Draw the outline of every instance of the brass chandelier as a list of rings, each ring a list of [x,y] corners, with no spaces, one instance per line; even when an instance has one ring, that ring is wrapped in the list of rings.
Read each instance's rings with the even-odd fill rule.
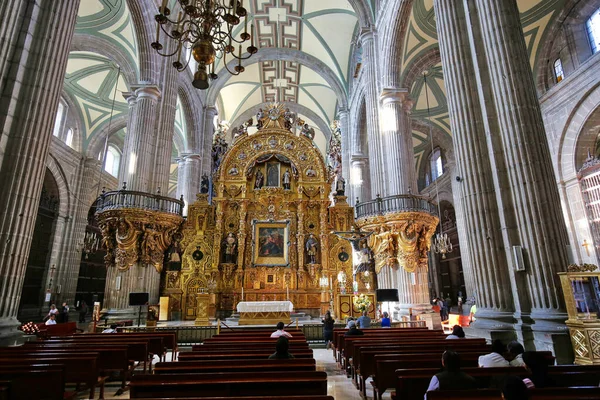
[[[167,57],[177,56],[172,65],[180,72],[185,70],[193,57],[198,64],[197,70],[194,75],[193,86],[203,90],[209,87],[208,79],[213,80],[219,78],[215,72],[215,63],[217,59],[222,59],[225,68],[231,75],[238,75],[244,71],[241,61],[249,58],[258,51],[251,33],[255,29],[253,24],[248,32],[248,12],[243,6],[243,0],[174,0],[173,10],[179,9],[177,19],[169,19],[172,11],[168,6],[169,0],[162,0],[162,5],[159,9],[159,14],[154,16],[157,23],[156,41],[150,45],[162,56]],[[244,18],[244,29],[237,40],[235,36],[234,30],[241,22]],[[228,68],[227,61],[228,55],[239,62],[232,71]],[[173,40],[174,46],[160,44],[162,31],[167,41]],[[242,54],[242,44],[250,40],[250,45],[246,49],[247,55]],[[182,53],[184,49],[191,49],[190,55],[183,54],[185,59],[182,63]],[[210,65],[210,73],[207,71]]]

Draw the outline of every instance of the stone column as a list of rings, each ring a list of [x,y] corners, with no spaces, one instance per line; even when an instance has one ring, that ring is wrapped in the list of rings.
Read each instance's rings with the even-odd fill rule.
[[[127,182],[127,189],[145,192],[151,191],[151,179],[157,147],[157,143],[155,139],[155,127],[159,111],[157,107],[161,92],[157,86],[150,85],[134,86],[134,93],[126,96],[130,105],[130,120],[124,146],[126,153],[121,167],[122,175],[121,182]],[[135,101],[131,98],[135,96]]]
[[[453,178],[453,191],[465,278],[468,292],[477,294],[477,322],[472,326],[479,329],[512,330],[514,309],[507,260],[507,253],[504,248],[502,228],[495,192],[491,162],[487,154],[486,133],[477,91],[477,83],[471,78],[475,75],[467,33],[467,26],[462,2],[453,0],[436,0],[435,5],[436,20],[451,124],[456,162],[456,167],[452,175],[459,177],[460,183]]]
[[[214,117],[218,114],[216,107],[212,106],[206,106],[204,109],[204,125],[202,133],[202,139],[201,141],[202,145],[201,152],[204,156],[201,162],[201,175],[204,174],[211,176],[212,172],[212,159],[211,155],[214,130]]]
[[[381,105],[381,129],[383,140],[382,144],[385,151],[385,161],[386,177],[385,186],[387,195],[410,194],[418,194],[410,114],[413,104],[409,97],[408,89],[385,88],[380,95]]]
[[[360,38],[363,50],[363,64],[366,86],[365,95],[369,152],[370,183],[373,196],[379,194],[383,196],[387,195],[384,185],[387,175],[384,166],[382,154],[382,146],[380,133],[378,108],[377,85],[377,66],[375,62],[375,44],[373,30],[362,31]]]
[[[414,315],[430,312],[431,308],[429,297],[428,278],[428,267],[421,267],[417,269],[412,273],[407,272],[404,268],[398,267],[396,271],[396,275],[399,298],[399,310],[401,315],[408,315],[410,311]]]
[[[349,122],[349,113],[347,109],[343,108],[338,111],[339,126],[341,131],[341,147],[342,169],[342,175],[346,183],[346,196],[351,199],[352,199],[351,187],[350,182],[350,145]]]
[[[193,204],[196,200],[196,196],[200,191],[201,174],[200,173],[202,157],[198,154],[187,154],[183,153],[179,160],[179,170],[178,181],[177,196],[183,194],[186,207],[190,204]]]
[[[481,41],[481,50],[488,68],[480,73],[488,72],[489,86],[494,108],[497,120],[497,129],[494,133],[500,140],[488,143],[490,156],[501,157],[505,163],[505,169],[494,169],[502,185],[495,190],[510,193],[510,197],[502,199],[505,212],[507,239],[505,246],[523,246],[525,272],[512,275],[513,284],[517,290],[528,294],[528,302],[520,305],[520,315],[515,315],[526,323],[528,313],[535,322],[531,327],[532,331],[556,329],[555,323],[562,325],[567,318],[557,273],[565,270],[568,262],[566,247],[568,240],[546,135],[516,0],[475,0],[470,3],[476,10],[471,10],[473,29],[479,29]],[[542,334],[537,340],[544,340]]]
[[[12,336],[18,323],[16,318],[33,232],[46,165],[47,156],[60,95],[63,85],[70,45],[76,20],[79,1],[57,2],[41,2],[34,0],[15,2],[2,2],[0,9],[5,17],[0,23],[2,38],[0,69],[2,85],[0,89],[0,123],[2,133],[0,137],[0,185],[3,189],[0,193],[0,302],[0,338]]]
[[[351,165],[351,184],[354,197],[357,198],[361,202],[370,201],[372,197],[370,187],[367,183],[368,179],[366,168],[366,158],[352,158]]]

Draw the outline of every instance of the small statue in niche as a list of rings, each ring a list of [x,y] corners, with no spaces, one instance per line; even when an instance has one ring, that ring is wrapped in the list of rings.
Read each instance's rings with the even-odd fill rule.
[[[293,126],[293,123],[296,118],[296,115],[287,108],[286,109],[284,113],[285,125],[285,129],[291,130]]]
[[[224,242],[224,263],[235,263],[235,257],[237,250],[237,240],[234,234],[231,231],[226,238]]]
[[[286,170],[283,175],[283,186],[284,190],[290,190],[291,184],[291,175],[289,169],[286,169]]]
[[[254,189],[260,189],[263,187],[264,183],[264,174],[262,173],[260,169],[258,169],[255,178],[255,182]]]
[[[319,247],[319,245],[318,241],[315,237],[314,234],[310,234],[309,238],[307,239],[305,247],[307,252],[308,259],[308,263],[311,264],[316,264],[317,262],[317,255]]]
[[[236,176],[239,175],[239,171],[235,165],[228,171],[228,174],[232,176]]]
[[[309,167],[306,171],[306,176],[309,177],[316,177],[317,174],[315,170],[311,167]]]
[[[301,134],[310,139],[313,140],[315,136],[315,132],[313,128],[312,128],[307,124],[305,123],[302,128],[301,133]]]
[[[263,124],[263,120],[265,117],[264,113],[262,108],[259,108],[259,110],[256,115],[257,123],[256,127],[260,130],[262,128]]]
[[[208,194],[209,192],[209,177],[205,174],[202,175],[200,190],[200,193],[203,194]]]
[[[342,175],[338,174],[336,178],[335,188],[336,190],[336,195],[339,196],[343,196],[345,193],[345,181]]]

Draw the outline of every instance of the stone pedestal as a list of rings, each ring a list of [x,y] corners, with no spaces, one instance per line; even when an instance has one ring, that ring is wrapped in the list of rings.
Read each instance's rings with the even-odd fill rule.
[[[196,293],[197,305],[196,317],[194,325],[199,326],[206,326],[210,325],[209,317],[209,313],[210,295],[207,293]]]

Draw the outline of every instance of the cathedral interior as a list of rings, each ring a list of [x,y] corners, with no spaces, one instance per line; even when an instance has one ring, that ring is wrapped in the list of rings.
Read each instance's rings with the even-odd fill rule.
[[[0,184],[0,338],[14,335],[20,323],[41,320],[51,304],[100,304],[104,316],[117,319],[130,315],[129,293],[146,292],[152,305],[167,297],[166,310],[171,321],[212,321],[232,316],[239,302],[292,301],[295,310],[317,319],[329,310],[339,320],[360,314],[353,303],[353,293],[371,296],[370,315],[377,316],[377,289],[397,289],[399,298],[390,309],[394,320],[430,313],[433,298],[447,298],[452,305],[477,306],[476,320],[468,329],[470,335],[488,338],[517,338],[529,348],[560,352],[572,348],[561,272],[595,272],[600,258],[600,0],[249,0],[238,15],[226,15],[234,24],[235,43],[220,41],[223,51],[211,52],[201,40],[194,46],[183,39],[191,24],[181,0],[96,0],[26,1],[2,1],[0,76]],[[600,349],[600,335],[587,343]],[[595,309],[599,307],[600,289],[595,288]]]

